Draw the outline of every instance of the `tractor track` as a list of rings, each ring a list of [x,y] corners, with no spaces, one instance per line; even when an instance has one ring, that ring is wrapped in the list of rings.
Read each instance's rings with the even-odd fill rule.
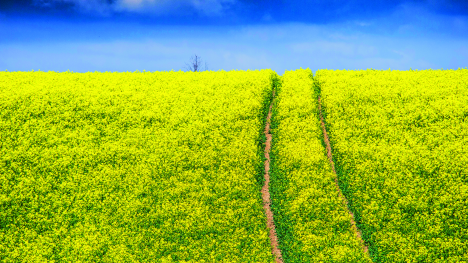
[[[273,89],[273,97],[272,101],[270,105],[266,123],[264,133],[266,137],[266,141],[264,154],[266,159],[264,163],[265,170],[264,177],[265,181],[261,191],[262,192],[263,206],[266,216],[267,222],[267,226],[269,230],[269,236],[272,250],[272,254],[275,255],[275,263],[283,263],[283,260],[281,252],[279,248],[278,238],[276,233],[274,221],[273,216],[270,205],[271,203],[269,188],[270,176],[269,177],[270,163],[270,156],[271,142],[272,136],[270,132],[270,126],[272,111],[273,102],[275,97],[275,92]]]
[[[343,194],[340,188],[338,183],[338,179],[334,163],[332,157],[331,147],[328,136],[325,126],[321,106],[321,98],[319,95],[318,100],[318,105],[321,123],[323,134],[323,138],[326,145],[327,153],[328,158],[332,169],[334,174],[334,179],[336,187],[338,194],[350,216],[350,221],[353,231],[360,243],[365,255],[370,259],[371,259],[369,252],[368,247],[362,237],[362,234],[358,227],[357,227],[354,214],[349,208],[348,200],[346,198]]]

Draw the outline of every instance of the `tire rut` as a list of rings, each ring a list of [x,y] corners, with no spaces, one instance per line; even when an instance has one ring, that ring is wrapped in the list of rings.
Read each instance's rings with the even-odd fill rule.
[[[269,236],[271,244],[272,250],[272,254],[275,255],[275,263],[283,263],[283,260],[281,252],[279,248],[278,238],[276,232],[273,218],[273,214],[270,206],[271,202],[269,189],[270,175],[269,177],[270,163],[270,156],[271,142],[272,136],[270,132],[270,121],[271,119],[273,102],[275,98],[275,90],[273,90],[273,97],[272,101],[270,105],[266,123],[264,133],[266,137],[266,142],[264,154],[266,159],[264,164],[265,170],[264,177],[265,181],[261,191],[262,192],[263,206],[266,215],[267,221],[267,226],[269,230]]]
[[[362,233],[357,226],[355,221],[355,217],[353,213],[349,208],[348,201],[344,195],[339,187],[337,174],[335,168],[334,161],[333,163],[332,156],[331,147],[325,126],[321,106],[321,98],[319,95],[318,100],[318,104],[320,117],[324,140],[325,144],[326,144],[327,154],[331,167],[335,176],[334,179],[337,191],[339,196],[346,208],[350,216],[350,222],[352,226],[353,231],[355,234],[361,245],[365,255],[370,259],[371,259],[369,252],[368,247],[362,237]]]

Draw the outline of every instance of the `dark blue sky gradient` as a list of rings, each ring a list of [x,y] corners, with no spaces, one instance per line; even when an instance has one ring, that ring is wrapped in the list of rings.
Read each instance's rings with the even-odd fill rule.
[[[321,68],[346,69],[412,69],[468,67],[468,1],[455,0],[399,1],[382,1],[342,0],[328,1],[306,0],[299,1],[233,0],[26,0],[1,0],[0,5],[0,70],[18,71],[41,70],[65,71],[69,69],[80,72],[95,71],[122,71],[149,70],[180,70],[193,54],[197,54],[211,64],[210,70],[251,69],[270,68],[282,74],[284,70],[309,67],[314,71]]]
[[[245,1],[231,0],[225,1],[221,0],[203,1],[199,2],[214,3],[219,3],[222,9],[222,15],[217,16],[200,10],[210,9],[209,7],[198,9],[192,3],[198,1],[174,1],[175,5],[167,5],[158,13],[153,12],[152,9],[156,10],[158,5],[154,4],[137,12],[130,9],[114,10],[120,1],[114,0],[1,0],[0,5],[0,12],[5,13],[13,17],[33,17],[43,19],[51,17],[80,22],[87,21],[99,21],[110,19],[116,21],[142,21],[149,23],[172,25],[207,25],[211,24],[234,25],[265,23],[264,16],[273,16],[275,22],[296,22],[322,24],[345,21],[351,19],[368,19],[390,14],[403,4],[415,4],[437,14],[457,16],[468,16],[468,1],[462,0],[405,1],[401,0],[387,1],[344,0],[326,1],[311,0],[291,1],[267,0]],[[91,3],[86,5],[80,2],[86,2]],[[167,1],[153,1],[157,2],[169,2]],[[142,2],[152,2],[147,0]]]

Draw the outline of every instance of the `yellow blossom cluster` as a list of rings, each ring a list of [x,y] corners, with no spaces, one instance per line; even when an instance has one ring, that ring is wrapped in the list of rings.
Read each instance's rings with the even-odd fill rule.
[[[340,182],[369,247],[373,262],[467,262],[468,258],[468,146],[468,69],[450,70],[394,71],[366,70],[351,71],[343,70],[318,70],[314,79],[321,94],[334,157]]]
[[[335,175],[332,171],[323,142],[323,135],[319,118],[317,93],[314,84],[312,72],[309,68],[292,71],[286,71],[282,77],[282,84],[275,99],[272,126],[272,160],[270,189],[276,227],[283,257],[286,262],[370,262],[370,258],[366,257],[356,236],[352,230],[348,210],[338,195],[335,180]]]
[[[261,197],[261,187],[263,183],[263,130],[276,73],[271,70],[250,71],[86,73],[26,72],[0,72],[0,262],[273,262]]]

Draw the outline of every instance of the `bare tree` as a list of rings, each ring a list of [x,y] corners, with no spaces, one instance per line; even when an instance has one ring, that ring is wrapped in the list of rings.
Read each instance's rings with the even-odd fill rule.
[[[187,64],[186,62],[186,69],[189,71],[198,72],[202,71],[201,68],[201,59],[199,56],[195,55],[195,56],[191,58],[190,64]],[[207,64],[205,61],[205,71],[208,70]]]

